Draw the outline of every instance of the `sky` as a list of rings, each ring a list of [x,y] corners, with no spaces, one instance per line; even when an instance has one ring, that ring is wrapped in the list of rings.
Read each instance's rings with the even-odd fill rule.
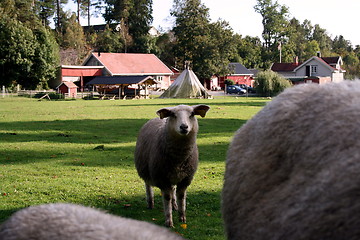
[[[290,18],[294,17],[302,23],[306,19],[311,21],[312,25],[319,24],[321,28],[326,29],[328,34],[332,39],[336,36],[342,35],[345,39],[350,41],[353,46],[360,45],[360,28],[359,24],[360,4],[360,0],[294,0],[277,0],[278,4],[285,5],[289,8]],[[253,37],[257,36],[261,38],[261,34],[263,29],[262,22],[262,18],[260,14],[255,12],[254,7],[258,1],[254,0],[202,0],[202,3],[209,9],[210,17],[212,22],[221,19],[227,21],[235,32],[244,36],[248,35]],[[170,9],[172,8],[173,0],[153,0],[153,16],[154,20],[152,25],[156,28],[166,30],[171,28],[172,22],[170,15]],[[102,19],[92,20],[92,24],[97,24],[104,23]],[[75,5],[69,4],[70,9],[75,11]],[[86,26],[86,19],[80,22]]]

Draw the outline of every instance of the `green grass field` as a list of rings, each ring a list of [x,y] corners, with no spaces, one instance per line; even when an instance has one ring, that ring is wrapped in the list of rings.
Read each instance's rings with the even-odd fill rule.
[[[213,99],[181,99],[115,100],[39,101],[35,99],[16,97],[0,97],[0,222],[4,221],[14,212],[24,207],[46,203],[64,202],[73,203],[104,209],[110,213],[130,218],[151,222],[163,226],[164,220],[160,191],[155,188],[155,208],[149,211],[146,207],[144,184],[137,174],[133,161],[133,155],[138,131],[147,120],[157,117],[155,113],[159,108],[181,104],[206,104],[212,107],[205,118],[199,118],[199,127],[198,142],[200,157],[199,167],[192,184],[188,187],[187,208],[187,228],[182,227],[174,212],[174,231],[189,239],[224,239],[223,226],[220,209],[220,197],[223,181],[226,153],[230,141],[235,131],[264,106],[268,100],[259,98],[249,98],[221,97]]]

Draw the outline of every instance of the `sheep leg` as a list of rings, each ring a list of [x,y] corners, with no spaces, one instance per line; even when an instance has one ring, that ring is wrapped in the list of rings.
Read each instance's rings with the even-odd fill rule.
[[[173,188],[169,188],[171,189],[162,190],[162,195],[164,208],[165,220],[165,226],[170,227],[174,227],[173,223],[172,214],[172,198],[174,193],[173,192]]]
[[[149,209],[153,209],[154,207],[154,195],[152,187],[149,184],[145,183],[146,191],[146,198],[148,206]]]
[[[179,215],[179,221],[182,222],[186,223],[186,191],[187,185],[185,186],[179,186],[178,184],[177,193],[176,191],[177,198],[179,205],[178,211]]]
[[[176,188],[177,187],[173,186],[173,191],[172,202],[172,206],[173,210],[176,210],[177,212],[178,208],[176,194]]]

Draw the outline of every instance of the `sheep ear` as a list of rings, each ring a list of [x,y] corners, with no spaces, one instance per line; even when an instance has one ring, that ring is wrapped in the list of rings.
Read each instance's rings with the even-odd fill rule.
[[[209,106],[205,105],[194,105],[196,106],[192,106],[194,111],[195,116],[196,115],[200,115],[201,117],[205,117],[205,116],[207,112],[210,108]]]
[[[171,115],[172,115],[172,111],[168,108],[164,108],[162,109],[161,109],[156,112],[157,114],[160,118],[161,119],[168,117]]]

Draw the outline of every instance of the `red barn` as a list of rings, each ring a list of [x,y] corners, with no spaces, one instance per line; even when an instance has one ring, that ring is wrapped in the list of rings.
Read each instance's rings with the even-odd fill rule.
[[[254,74],[244,66],[242,64],[238,63],[230,63],[229,66],[230,72],[231,70],[231,74],[227,75],[228,76],[223,76],[219,78],[219,84],[221,88],[224,88],[225,86],[224,82],[226,79],[230,79],[234,81],[235,84],[244,84],[253,87],[253,81],[254,83],[253,76]]]

